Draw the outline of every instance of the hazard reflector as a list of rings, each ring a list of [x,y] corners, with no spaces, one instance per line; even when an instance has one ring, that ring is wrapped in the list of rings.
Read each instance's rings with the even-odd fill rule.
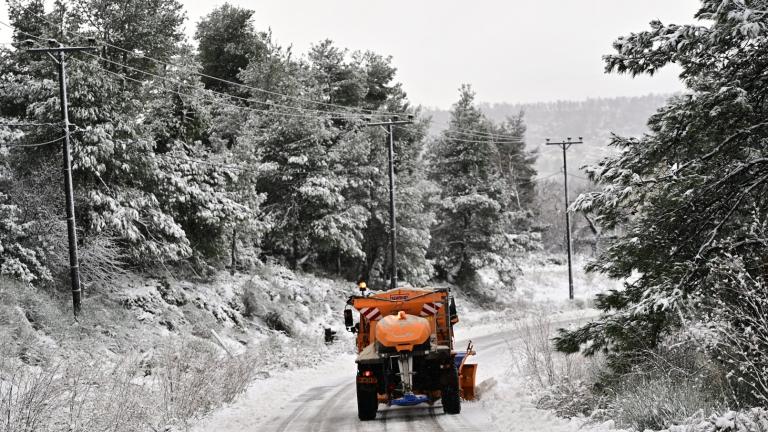
[[[381,313],[379,309],[377,308],[361,308],[359,311],[362,316],[369,320],[377,320],[381,318]]]
[[[421,316],[432,316],[436,315],[438,311],[444,304],[440,302],[430,302],[424,304],[420,313]]]

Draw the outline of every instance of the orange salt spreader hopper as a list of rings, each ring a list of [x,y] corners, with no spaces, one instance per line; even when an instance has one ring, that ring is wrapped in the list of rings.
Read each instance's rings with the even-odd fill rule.
[[[389,315],[381,318],[375,328],[375,338],[383,347],[394,348],[398,351],[412,351],[415,346],[422,344],[428,340],[432,332],[431,326],[428,320],[422,317],[407,314],[401,310],[395,315]]]

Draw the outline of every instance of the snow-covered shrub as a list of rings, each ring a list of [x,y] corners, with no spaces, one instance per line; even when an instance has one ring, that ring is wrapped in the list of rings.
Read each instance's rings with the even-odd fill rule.
[[[556,330],[557,326],[548,315],[541,314],[528,321],[520,322],[517,327],[520,334],[521,354],[521,362],[522,370],[538,388],[547,388],[561,384],[565,382],[572,383],[585,380],[592,380],[599,368],[599,359],[588,359],[580,355],[566,355],[556,351],[551,338]]]
[[[0,414],[3,420],[0,424],[0,430],[4,432],[49,430],[50,419],[54,417],[61,403],[61,399],[65,390],[58,375],[59,371],[55,368],[46,368],[35,371],[13,362],[6,358],[0,356]]]
[[[594,412],[602,407],[606,405],[606,397],[593,391],[591,383],[580,381],[574,381],[566,380],[559,384],[550,387],[544,390],[539,397],[536,404],[537,408],[554,411],[559,417],[568,418],[583,416],[591,416]]]
[[[683,425],[672,427],[667,431],[662,432],[760,432],[768,430],[768,412],[763,408],[755,408],[745,411],[727,411],[723,413],[714,414],[702,421],[700,416],[695,416],[687,421]]]
[[[657,377],[646,375],[628,376],[620,388],[620,392],[611,405],[611,417],[615,419],[619,426],[639,431],[663,429],[681,423],[707,406],[707,402],[702,396],[701,390],[688,381],[675,381],[663,376]]]
[[[605,397],[598,392],[593,392],[592,387],[597,380],[601,369],[601,359],[596,357],[587,358],[579,354],[566,355],[556,351],[551,339],[557,327],[547,315],[541,314],[526,322],[522,322],[518,325],[520,350],[520,354],[518,367],[526,377],[538,396],[537,406],[542,409],[554,410],[559,416],[567,418],[588,415],[596,409],[605,405]]]
[[[648,429],[657,430],[684,423],[692,416],[697,415],[706,416],[725,406],[730,394],[725,371],[709,357],[705,350],[684,331],[665,339],[656,349],[635,353],[635,365],[630,372],[620,375],[608,376],[605,380],[607,393],[614,395],[609,405],[610,416],[615,419],[620,426],[642,431]]]
[[[160,392],[161,414],[164,424],[184,424],[191,419],[200,417],[223,403],[230,402],[239,394],[243,392],[254,376],[257,356],[250,352],[235,358],[223,357],[220,349],[209,342],[199,339],[187,339],[176,343],[172,343],[162,349],[153,372]]]
[[[768,350],[768,286],[763,279],[751,276],[740,260],[735,259],[730,261],[712,263],[712,273],[721,275],[718,285],[722,295],[709,301],[712,305],[703,323],[697,327],[696,336],[728,370],[728,379],[739,400],[751,405],[768,406],[768,358],[765,354]]]
[[[291,327],[279,312],[274,310],[267,313],[264,318],[265,322],[269,328],[283,333],[289,336],[293,334]]]
[[[105,288],[119,286],[120,282],[125,280],[128,265],[126,254],[119,244],[119,239],[106,234],[96,234],[83,238],[79,250],[80,276],[84,288]],[[68,240],[66,234],[66,226],[64,221],[56,221],[52,223],[57,227],[50,235],[46,236],[45,241],[48,246],[47,263],[53,274],[61,280],[69,279],[69,261]]]
[[[44,281],[52,279],[50,272],[42,260],[43,255],[41,249],[30,243],[29,232],[32,222],[22,222],[18,206],[7,202],[7,196],[0,191],[0,275],[9,276],[28,283],[35,281]]]

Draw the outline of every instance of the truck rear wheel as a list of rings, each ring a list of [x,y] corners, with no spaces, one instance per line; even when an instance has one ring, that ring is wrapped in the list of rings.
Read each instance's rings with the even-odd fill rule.
[[[357,384],[357,393],[358,415],[359,419],[363,421],[373,420],[376,416],[378,408],[378,398],[375,385]]]
[[[459,386],[458,374],[455,367],[448,372],[445,380],[445,384],[441,392],[441,400],[445,414],[459,414],[461,410],[461,404]]]

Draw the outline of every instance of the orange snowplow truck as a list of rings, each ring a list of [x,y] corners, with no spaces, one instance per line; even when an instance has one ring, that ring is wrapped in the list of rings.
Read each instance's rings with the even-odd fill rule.
[[[440,400],[446,414],[458,414],[461,409],[461,398],[469,400],[474,399],[474,381],[477,364],[466,364],[466,358],[474,353],[470,342],[465,352],[454,351],[453,326],[458,320],[454,301],[447,289],[400,288],[369,295],[361,283],[361,295],[349,297],[345,311],[345,324],[348,330],[357,334],[358,356],[356,360],[358,367],[356,382],[357,392],[358,414],[361,420],[374,420],[380,404],[408,406],[426,403],[431,405]],[[359,311],[359,321],[355,323],[352,309]]]

